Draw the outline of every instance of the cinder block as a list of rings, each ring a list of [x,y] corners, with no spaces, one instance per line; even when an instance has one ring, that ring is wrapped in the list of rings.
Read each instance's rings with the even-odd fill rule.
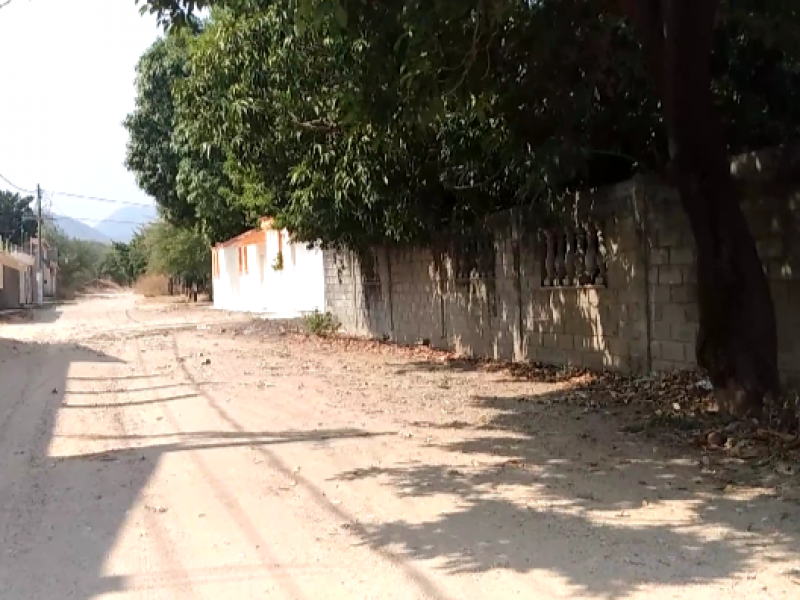
[[[670,341],[672,333],[671,332],[671,325],[668,323],[662,321],[651,324],[651,335],[653,340],[660,341]]]
[[[595,321],[594,330],[598,335],[602,336],[615,337],[619,335],[619,324],[617,319],[611,318],[599,318]]]
[[[672,324],[682,324],[687,322],[686,315],[687,305],[669,303],[671,304],[666,304],[661,307],[662,311],[661,318],[662,321]]]
[[[672,341],[692,343],[696,340],[697,332],[697,328],[695,324],[683,322],[685,323],[677,323],[671,325],[671,334],[670,338]]]
[[[689,284],[681,285],[670,286],[671,302],[686,303],[696,301],[696,286]]]
[[[587,368],[597,370],[602,370],[605,364],[604,359],[604,354],[601,352],[585,352],[582,356],[582,364]]]
[[[680,245],[682,238],[682,233],[681,229],[677,224],[670,220],[665,223],[663,223],[659,226],[658,235],[659,246],[672,248]]]
[[[652,341],[650,344],[650,350],[652,359],[660,359],[663,357],[662,346],[663,342],[659,341]]]
[[[537,351],[537,359],[542,362],[549,364],[557,365],[564,364],[565,355],[563,350],[555,348],[539,348]]]
[[[690,323],[699,323],[699,310],[696,304],[690,304],[685,307],[684,314],[685,322]]]
[[[669,248],[663,247],[658,247],[651,250],[649,257],[650,264],[656,266],[661,265],[665,265],[670,263],[670,252]]]
[[[680,267],[670,265],[668,266],[662,266],[658,267],[658,283],[662,285],[672,285],[684,283],[683,273]]]
[[[661,342],[661,357],[666,360],[675,361],[685,361],[686,359],[684,349],[686,344],[677,342]]]
[[[686,362],[691,366],[696,366],[697,359],[696,358],[696,348],[695,343],[686,343],[684,347],[685,357]]]
[[[657,372],[661,372],[670,371],[676,370],[676,366],[673,361],[665,360],[653,360],[652,365],[652,369]]]
[[[657,303],[667,303],[671,301],[671,286],[665,285],[653,285],[651,289],[651,301]]]
[[[574,349],[582,351],[589,351],[594,350],[594,337],[590,336],[580,336],[576,335],[574,338]]]
[[[608,353],[615,356],[623,357],[629,354],[629,341],[623,338],[608,337],[604,339]]]
[[[566,350],[570,350],[574,349],[574,336],[570,334],[559,334],[558,338],[559,348]]]
[[[670,265],[690,265],[694,263],[695,259],[695,254],[693,248],[687,247],[678,247],[670,249]]]
[[[616,301],[620,303],[636,303],[644,301],[643,295],[644,293],[642,289],[638,286],[634,287],[632,285],[618,291],[617,294]],[[610,296],[607,300],[603,295],[602,301],[605,303],[610,303],[614,302],[614,298]]]

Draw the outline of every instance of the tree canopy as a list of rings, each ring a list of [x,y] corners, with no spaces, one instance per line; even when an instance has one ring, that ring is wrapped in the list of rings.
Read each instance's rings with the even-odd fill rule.
[[[185,146],[214,159],[234,191],[230,204],[274,217],[300,240],[355,246],[380,242],[423,242],[446,226],[467,224],[505,206],[527,204],[549,211],[567,191],[622,179],[639,170],[668,174],[692,226],[697,247],[700,329],[697,356],[716,386],[742,390],[751,407],[778,386],[776,326],[769,288],[730,173],[728,155],[789,142],[800,136],[800,11],[791,3],[753,0],[388,0],[381,2],[333,0],[148,0],[144,6],[168,26],[187,23],[187,12],[212,6],[210,21],[189,42],[183,77],[173,87],[174,127]]]
[[[240,233],[246,225],[245,214],[233,200],[231,185],[222,168],[223,158],[205,148],[189,144],[176,115],[175,86],[186,77],[189,48],[198,26],[193,30],[177,31],[166,37],[158,40],[144,53],[137,66],[136,95],[136,109],[125,119],[124,124],[129,133],[126,161],[126,166],[135,174],[139,187],[154,198],[164,218],[174,226],[191,228],[200,225],[211,242],[219,241]]]
[[[272,215],[300,239],[352,245],[423,240],[447,224],[469,221],[510,205],[538,203],[545,208],[566,190],[624,179],[637,170],[663,170],[670,159],[661,106],[633,29],[615,0],[471,1],[348,3],[326,0],[231,0],[217,3],[148,2],[145,6],[171,22],[182,19],[180,9],[216,6],[197,35],[168,35],[140,65],[140,90],[155,57],[174,75],[166,85],[155,74],[148,77],[166,95],[150,94],[172,129],[164,144],[142,142],[165,168],[154,172],[173,176],[172,195],[163,194],[167,214],[213,223],[237,208],[250,216]],[[714,34],[713,90],[729,153],[782,143],[800,134],[800,72],[793,32],[798,19],[785,10],[749,0],[727,0]]]
[[[23,196],[18,193],[5,191],[0,191],[0,238],[16,245],[21,246],[35,234],[37,229],[37,221],[31,205],[34,201],[33,196]]]

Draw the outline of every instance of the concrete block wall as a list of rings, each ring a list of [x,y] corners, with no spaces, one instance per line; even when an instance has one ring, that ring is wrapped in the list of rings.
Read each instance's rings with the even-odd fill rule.
[[[652,369],[659,370],[689,368],[696,365],[695,348],[698,324],[696,297],[695,243],[687,218],[681,210],[677,196],[673,190],[651,185],[646,189],[648,209],[646,250],[649,254],[648,278],[651,301],[651,341]],[[785,381],[793,384],[800,383],[800,193],[761,186],[746,186],[742,206],[746,216],[771,287],[778,325],[779,368]]]
[[[646,330],[646,296],[642,273],[644,269],[643,259],[638,250],[642,242],[634,193],[638,183],[633,181],[595,193],[579,196],[565,206],[566,222],[594,222],[605,238],[606,284],[601,286],[562,287],[548,288],[542,286],[543,257],[541,244],[525,244],[522,258],[522,291],[526,338],[524,358],[546,363],[564,364],[629,371],[638,371],[646,368],[647,357]],[[523,240],[535,240],[535,222],[522,226]]]
[[[640,177],[609,188],[566,199],[560,226],[593,223],[603,232],[607,273],[605,285],[572,287],[544,287],[542,231],[544,223],[521,210],[507,211],[489,219],[479,233],[484,254],[482,268],[463,278],[463,248],[470,240],[464,237],[444,239],[430,248],[373,248],[372,281],[366,281],[360,265],[365,258],[349,251],[325,251],[327,309],[337,314],[348,331],[412,344],[425,339],[433,346],[477,356],[612,369],[638,373],[694,367],[698,317],[694,244],[689,225],[674,191]],[[770,280],[779,324],[780,367],[784,380],[800,382],[800,193],[767,193],[761,186],[748,191],[743,205]]]
[[[6,265],[0,264],[0,277],[2,277],[2,286],[0,286],[0,309],[17,308],[21,305],[20,300],[20,272]]]

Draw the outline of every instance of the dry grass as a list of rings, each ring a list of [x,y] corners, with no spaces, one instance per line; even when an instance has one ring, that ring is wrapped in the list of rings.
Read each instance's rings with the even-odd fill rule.
[[[134,287],[135,292],[146,297],[150,298],[154,297],[167,296],[169,292],[169,278],[163,275],[147,274],[138,279]]]
[[[125,289],[109,279],[96,279],[86,284],[81,291],[85,293],[100,293],[119,292]]]
[[[56,296],[58,300],[65,301],[73,301],[77,298],[78,294],[78,290],[71,286],[59,285]]]

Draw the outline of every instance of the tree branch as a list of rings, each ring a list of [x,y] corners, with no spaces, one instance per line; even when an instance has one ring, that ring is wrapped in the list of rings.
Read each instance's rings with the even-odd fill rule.
[[[322,133],[331,133],[339,131],[339,127],[337,124],[327,123],[322,120],[303,121],[292,113],[289,113],[292,119],[293,125],[301,129],[308,131]]]
[[[310,122],[293,121],[294,125],[299,128],[308,131],[322,133],[331,133],[339,131],[339,126],[310,121]]]

